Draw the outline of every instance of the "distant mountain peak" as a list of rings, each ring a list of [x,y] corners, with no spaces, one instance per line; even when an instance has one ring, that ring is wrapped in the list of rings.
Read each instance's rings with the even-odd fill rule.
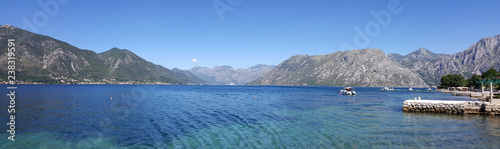
[[[140,57],[136,55],[136,54],[129,50],[125,49],[120,49],[115,47],[107,51],[101,53],[99,54],[103,55],[107,57],[118,57],[131,56],[135,58],[140,58]]]
[[[121,51],[122,49],[115,47],[114,47],[109,50],[107,51]]]
[[[234,67],[232,67],[227,65],[220,65],[222,66],[217,66],[213,68],[219,69],[223,69],[226,68],[230,69]]]
[[[134,53],[127,49],[122,49],[115,47],[114,47],[109,50],[105,52],[125,52],[130,53],[128,52],[132,53]]]
[[[428,62],[436,59],[443,58],[447,59],[452,55],[446,54],[437,54],[430,51],[424,48],[419,48],[419,49],[405,56],[401,59],[398,61],[402,62],[400,61],[412,62],[419,61]],[[404,62],[403,65],[405,65]]]
[[[273,65],[269,65],[261,64],[257,64],[257,65],[249,67],[248,69],[256,69],[271,68],[271,69],[277,66]]]
[[[420,48],[417,50],[412,53],[433,53],[431,52],[430,51],[426,49],[421,47],[422,48]]]
[[[13,30],[17,29],[17,28],[11,25],[7,24],[3,25],[1,25],[0,28],[0,35],[5,35],[9,34],[13,32]]]
[[[202,79],[203,79],[211,84],[222,85],[243,85],[260,77],[271,70],[276,66],[272,65],[267,65],[259,64],[246,69],[244,68],[234,68],[228,65],[216,66],[212,68],[208,68],[204,67],[196,66],[190,69],[189,71],[197,76]]]
[[[9,28],[14,27],[15,29],[15,27],[9,24],[3,24],[5,25],[1,25],[0,27],[7,28]]]
[[[424,48],[420,48],[415,51],[407,55],[415,55],[419,56],[430,55],[434,55],[436,54]]]

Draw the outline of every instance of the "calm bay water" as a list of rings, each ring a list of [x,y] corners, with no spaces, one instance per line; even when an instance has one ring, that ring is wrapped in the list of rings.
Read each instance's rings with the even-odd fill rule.
[[[352,96],[338,95],[340,87],[295,87],[273,86],[175,86],[133,85],[19,85],[17,90],[16,113],[16,142],[9,141],[7,131],[9,125],[1,125],[0,148],[229,148],[409,148],[500,148],[500,117],[496,116],[402,113],[402,102],[413,97],[437,100],[471,100],[467,97],[455,97],[448,94],[433,92],[378,91],[379,88],[356,88],[358,95]],[[4,110],[0,114],[0,122],[7,123],[9,120],[7,111],[8,101],[5,90],[0,105]]]

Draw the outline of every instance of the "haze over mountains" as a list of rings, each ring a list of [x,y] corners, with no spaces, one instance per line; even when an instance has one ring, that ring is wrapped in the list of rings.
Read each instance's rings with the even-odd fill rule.
[[[439,85],[440,77],[445,74],[456,73],[469,77],[473,74],[478,74],[490,68],[500,70],[500,35],[492,37],[485,37],[464,51],[452,55],[446,54],[436,54],[423,48],[417,50],[407,55],[391,54],[385,54],[381,49],[368,49],[341,51],[330,54],[313,56],[305,55],[295,55],[277,66],[269,65],[257,65],[246,69],[227,66],[218,66],[213,68],[199,67],[194,67],[189,70],[173,69],[168,69],[162,66],[154,64],[138,56],[129,50],[114,48],[102,53],[96,53],[92,51],[80,49],[62,41],[46,36],[33,33],[8,25],[1,25],[0,30],[0,40],[5,41],[10,38],[16,39],[16,74],[20,81],[32,82],[61,83],[101,82],[110,83],[152,83],[187,84],[241,85],[245,84],[256,85],[319,85],[342,86],[363,86],[378,87],[382,86],[403,87],[425,87]],[[0,61],[7,62],[7,50],[1,50]],[[6,76],[7,63],[2,63],[0,75]],[[0,42],[0,48],[7,49],[7,42]]]
[[[271,65],[267,65],[259,64],[246,69],[242,68],[235,68],[226,65],[214,67],[215,68],[209,68],[196,66],[190,69],[189,71],[204,80],[206,80],[209,84],[222,85],[243,85],[248,83],[262,76],[277,66]]]

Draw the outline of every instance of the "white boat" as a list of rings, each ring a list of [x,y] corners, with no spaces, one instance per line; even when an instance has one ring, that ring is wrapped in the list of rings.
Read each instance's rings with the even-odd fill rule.
[[[393,88],[385,87],[379,90],[382,91],[394,91],[394,89]]]
[[[426,89],[422,90],[424,91],[432,91],[432,89],[430,88]]]
[[[356,93],[356,92],[352,90],[355,89],[351,87],[347,87],[342,90],[340,90],[340,94],[345,95],[355,95]]]
[[[408,91],[409,89],[409,91],[413,91],[412,87],[409,87]]]

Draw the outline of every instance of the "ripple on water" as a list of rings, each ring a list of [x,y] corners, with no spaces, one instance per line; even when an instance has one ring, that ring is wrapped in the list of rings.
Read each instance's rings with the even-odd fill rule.
[[[120,94],[126,94],[137,86],[92,86],[92,90],[84,86],[70,86],[53,86],[44,89],[48,92],[71,93],[84,96],[49,95],[43,96],[30,95],[19,102],[27,109],[20,110],[19,137],[15,144],[10,142],[2,141],[0,147],[7,148],[31,148],[40,146],[47,148],[85,148],[89,147],[100,148],[488,148],[500,146],[500,121],[499,117],[436,114],[414,113],[402,113],[401,104],[406,97],[420,96],[427,99],[462,99],[435,92],[416,93],[396,92],[380,92],[373,88],[358,88],[359,95],[353,96],[338,96],[338,88],[328,87],[239,87],[217,86],[143,86],[147,96],[141,95],[143,98],[130,101],[120,98]],[[37,88],[32,88],[24,93],[38,93]],[[131,101],[137,106],[129,106]],[[109,96],[115,97],[111,102]],[[4,132],[0,137],[6,137]]]

